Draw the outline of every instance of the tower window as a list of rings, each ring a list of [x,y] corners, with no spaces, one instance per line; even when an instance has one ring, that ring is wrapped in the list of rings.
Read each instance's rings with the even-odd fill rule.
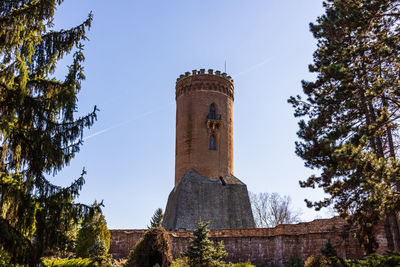
[[[209,115],[209,119],[214,120],[216,117],[215,108],[214,104],[211,104],[210,107]]]
[[[215,138],[214,135],[211,135],[209,141],[209,150],[216,150],[215,142]]]

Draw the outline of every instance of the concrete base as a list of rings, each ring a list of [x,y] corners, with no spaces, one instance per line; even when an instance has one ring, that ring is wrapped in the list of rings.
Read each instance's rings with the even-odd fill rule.
[[[163,222],[163,226],[167,231],[186,230],[191,231],[196,229],[199,221],[210,221],[210,229],[232,229],[255,228],[254,220],[248,195],[247,186],[238,179],[232,175],[227,175],[218,179],[207,178],[202,176],[191,168],[184,176],[179,183],[172,191],[169,196]]]

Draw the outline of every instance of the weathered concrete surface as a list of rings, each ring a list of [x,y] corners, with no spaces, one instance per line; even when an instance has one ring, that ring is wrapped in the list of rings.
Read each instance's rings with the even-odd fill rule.
[[[330,219],[321,219],[306,223],[302,223],[290,225],[280,225],[274,228],[248,229],[223,229],[210,231],[210,238],[214,241],[223,241],[228,254],[227,261],[234,262],[250,261],[258,266],[282,266],[293,256],[297,256],[304,260],[313,255],[320,254],[320,250],[325,244],[329,240],[336,250],[339,256],[343,258],[359,258],[363,256],[363,252],[358,242],[354,237],[354,234],[357,229],[349,229],[345,221],[338,217]],[[133,248],[145,231],[146,230],[110,230],[111,234],[111,243],[110,252],[116,258],[128,256],[129,251]],[[176,231],[170,233],[173,254],[175,258],[180,256],[188,247],[192,233],[188,231]],[[379,244],[378,253],[384,253],[387,249],[387,242],[383,222],[375,226],[375,236]]]
[[[191,168],[184,176],[172,191],[169,196],[164,218],[163,225],[166,230],[171,231],[182,229],[191,231],[196,229],[199,221],[210,221],[210,229],[232,229],[255,228],[254,221],[246,185],[232,175],[226,175],[219,179],[205,178]]]

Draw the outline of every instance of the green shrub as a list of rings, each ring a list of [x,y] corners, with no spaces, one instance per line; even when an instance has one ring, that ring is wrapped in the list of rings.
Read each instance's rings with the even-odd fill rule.
[[[321,266],[326,267],[382,267],[380,266],[389,267],[400,266],[400,252],[388,252],[388,255],[378,255],[374,254],[366,257],[365,259],[349,260],[344,260],[338,257],[329,257],[318,255],[311,256],[307,259],[305,263],[305,267],[317,267]]]
[[[301,258],[297,256],[291,256],[288,261],[285,265],[285,267],[303,267],[303,262]]]
[[[96,209],[93,215],[87,216],[84,219],[78,232],[78,235],[76,243],[76,256],[84,258],[90,257],[103,256],[107,254],[110,246],[110,237],[111,235],[107,227],[106,221],[103,215],[99,209]],[[97,206],[97,203],[93,204]]]
[[[45,259],[44,258],[43,263],[45,267],[95,267],[100,266],[88,258],[76,258],[74,259]]]
[[[348,267],[370,267],[391,266],[400,266],[400,252],[388,252],[388,254],[386,255],[378,255],[374,254],[366,257],[366,259],[352,260],[345,260],[345,266]]]
[[[322,255],[328,257],[336,257],[337,255],[337,253],[335,249],[331,243],[329,238],[327,242],[326,242],[324,247],[320,250]]]
[[[105,241],[100,239],[101,238],[97,237],[94,244],[89,250],[89,254],[90,258],[100,266],[104,266],[104,267],[108,266],[112,266],[112,255],[108,254],[108,250],[106,246]]]
[[[245,262],[247,263],[238,263],[230,265],[228,266],[233,267],[257,267],[249,262]]]
[[[328,258],[322,255],[313,255],[309,257],[305,260],[304,267],[326,267],[331,266]]]
[[[10,266],[10,262],[11,258],[10,257],[6,251],[0,249],[0,267],[6,267]]]
[[[134,249],[130,251],[127,262],[126,267],[138,267],[153,266],[158,263],[161,266],[169,266],[172,261],[172,252],[171,243],[169,238],[169,234],[162,228],[152,228],[145,232],[145,233]]]
[[[124,267],[126,264],[127,260],[125,259],[113,259],[112,264],[113,262],[112,266],[115,267]]]
[[[94,262],[99,266],[104,267],[111,267],[113,266],[113,262],[112,255],[110,254],[106,254],[102,255],[98,255],[90,257],[90,259]]]
[[[183,257],[185,258],[178,258],[173,261],[172,262],[170,267],[190,267],[188,262],[187,258]]]
[[[190,267],[189,264],[188,259],[184,257],[182,258],[178,258],[173,261],[170,266],[171,267]],[[249,262],[245,262],[247,263],[232,263],[224,265],[227,267],[257,267]]]

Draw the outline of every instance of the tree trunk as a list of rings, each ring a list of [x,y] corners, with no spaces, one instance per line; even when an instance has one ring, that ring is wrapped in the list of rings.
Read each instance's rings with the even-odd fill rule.
[[[392,249],[396,251],[400,251],[400,234],[399,227],[397,219],[397,211],[392,211],[388,216],[388,218],[393,240],[393,247]],[[390,157],[396,159],[396,157],[393,140],[392,134],[390,126],[386,123],[386,132],[388,140]],[[384,95],[383,97],[382,95],[382,101],[383,107],[387,107],[387,102]],[[399,191],[399,183],[396,183],[395,188],[396,191]]]

